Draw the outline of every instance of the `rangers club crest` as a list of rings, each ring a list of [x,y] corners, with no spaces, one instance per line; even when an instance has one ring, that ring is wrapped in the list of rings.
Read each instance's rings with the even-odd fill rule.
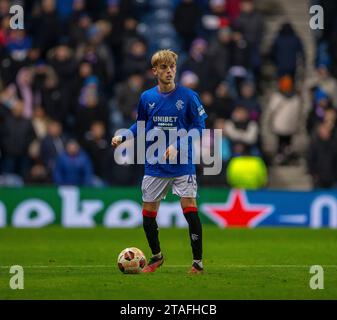
[[[184,105],[184,102],[181,100],[177,100],[176,105],[177,109],[179,110],[183,109]]]

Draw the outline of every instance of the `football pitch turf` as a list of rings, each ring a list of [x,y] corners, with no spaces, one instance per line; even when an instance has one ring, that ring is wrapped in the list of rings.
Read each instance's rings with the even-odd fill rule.
[[[191,262],[191,254],[187,229],[160,229],[161,247],[166,259],[164,265],[154,274],[125,275],[120,272],[116,265],[117,256],[122,249],[133,246],[140,248],[149,258],[150,252],[142,229],[108,229],[100,227],[91,229],[67,229],[59,227],[48,227],[41,229],[18,229],[10,228],[0,229],[0,299],[155,299],[337,299],[337,230],[283,229],[270,228],[250,229],[219,229],[215,227],[204,227],[204,259],[205,273],[201,275],[187,275]],[[9,268],[13,265],[21,265],[24,269],[24,290],[12,290],[9,286],[10,277]],[[324,269],[324,290],[312,290],[309,285],[310,279],[314,274],[309,273],[311,265],[321,265]]]

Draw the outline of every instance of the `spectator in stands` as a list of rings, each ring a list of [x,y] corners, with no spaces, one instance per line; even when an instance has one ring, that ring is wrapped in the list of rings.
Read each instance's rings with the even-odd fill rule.
[[[152,67],[153,66],[149,65],[148,66],[145,73],[144,72],[145,79],[144,90],[150,89],[151,88],[157,84],[157,81],[153,72]]]
[[[135,38],[129,45],[126,52],[126,57],[125,55],[123,66],[124,76],[128,76],[135,73],[141,73],[141,74],[146,72],[148,66],[147,55],[146,57],[147,49],[146,45],[142,40],[136,39]]]
[[[22,100],[17,100],[12,107],[9,114],[7,114],[4,120],[2,131],[3,134],[2,141],[3,150],[4,154],[3,159],[3,173],[12,173],[24,176],[27,172],[29,168],[28,148],[36,136],[32,124],[31,120],[24,118],[24,108]]]
[[[60,155],[57,159],[53,174],[54,182],[58,185],[67,185],[88,186],[92,185],[93,174],[91,160],[84,151],[82,151],[77,141],[75,140],[69,140],[66,145],[66,151]]]
[[[201,23],[203,30],[203,34],[204,38],[211,40],[216,36],[217,31],[221,28],[229,25],[230,21],[226,11],[226,0],[209,0],[209,11],[203,14],[201,19]]]
[[[249,114],[246,108],[237,105],[233,111],[231,119],[225,121],[224,126],[225,135],[229,140],[231,145],[232,155],[235,156],[239,155],[256,154],[258,153],[257,147],[259,128],[256,122],[249,119]]]
[[[94,20],[98,20],[104,10],[105,10],[106,6],[106,2],[109,1],[109,0],[102,0],[90,1],[86,0],[86,6],[88,11],[93,18]],[[111,1],[120,2],[118,3],[123,3],[127,2],[131,7],[133,0],[110,0]]]
[[[333,77],[332,77],[330,73],[327,65],[323,64],[319,65],[316,71],[316,75],[310,79],[310,77],[307,81],[306,85],[309,89],[311,88],[318,87],[328,95],[332,101],[334,107],[337,108],[337,80]]]
[[[214,83],[216,79],[212,79],[209,74],[210,70],[210,60],[207,54],[208,49],[208,45],[207,41],[201,38],[197,38],[192,42],[188,57],[183,63],[181,67],[181,73],[188,70],[194,72],[198,76],[199,80],[199,85],[200,91],[208,90],[213,87],[213,83]]]
[[[250,117],[250,119],[258,122],[260,117],[261,111],[261,107],[257,99],[256,94],[255,86],[254,82],[250,81],[246,81],[241,84],[240,91],[240,98],[237,100],[236,105],[239,105],[244,107],[248,110]]]
[[[337,23],[335,20],[333,30],[330,36],[329,43],[328,41],[329,46],[329,50],[331,58],[331,72],[334,77],[337,78]]]
[[[74,56],[74,52],[71,49],[67,44],[63,43],[51,49],[48,53],[48,63],[53,67],[56,72],[62,88],[68,85],[71,81],[76,70],[76,61]]]
[[[6,109],[11,109],[14,104],[19,100],[16,93],[17,93],[17,91],[15,85],[10,85],[6,87],[1,91],[0,92],[0,105],[1,105]]]
[[[1,0],[0,3],[0,20],[7,16],[9,12],[10,8],[10,4],[9,0]]]
[[[88,154],[92,161],[94,174],[99,178],[101,186],[107,178],[111,169],[111,164],[109,163],[109,159],[110,147],[107,142],[106,130],[103,122],[99,122],[97,121],[92,124],[89,132],[85,136],[83,146]]]
[[[232,24],[236,20],[240,14],[241,9],[240,4],[241,0],[226,0],[226,12]]]
[[[298,62],[301,61],[305,64],[305,55],[302,42],[299,36],[298,36],[290,23],[284,23],[281,27],[278,34],[272,44],[270,51],[270,55],[277,68],[277,73],[278,77],[286,75],[290,75],[294,80],[298,66]]]
[[[125,12],[121,11],[120,5],[119,1],[113,0],[107,0],[107,7],[101,18],[109,23],[111,27],[111,31],[106,40],[106,42],[110,47],[115,56],[116,60],[116,68],[122,60],[123,38],[124,27],[124,23],[127,17]]]
[[[82,9],[76,10],[73,12],[69,18],[68,22],[68,26],[70,42],[71,47],[75,49],[77,46],[86,42],[89,29],[92,25],[92,20],[88,13],[85,12],[82,7]],[[75,0],[74,5],[78,6],[78,4]],[[82,1],[83,0],[80,0],[79,3]]]
[[[70,18],[71,20],[71,17],[75,17],[75,18],[81,15],[85,12],[86,12],[86,0],[73,0],[72,5],[72,12]]]
[[[0,65],[0,86],[5,84],[5,79],[7,79],[6,85],[10,83],[14,77],[13,76],[9,71],[11,68],[11,61],[9,55],[6,51],[6,47],[10,30],[10,16],[7,14],[2,17],[0,17],[0,60],[1,58],[2,62]],[[4,66],[3,60],[7,62]],[[8,78],[13,77],[10,79]]]
[[[175,10],[173,19],[173,23],[176,29],[178,34],[182,37],[183,42],[185,51],[188,51],[193,40],[197,35],[197,31],[200,25],[202,12],[198,4],[193,0],[182,0],[178,5]]]
[[[198,76],[192,71],[187,70],[183,72],[180,77],[180,81],[181,85],[185,86],[197,92],[199,91],[199,83],[200,81]]]
[[[255,9],[255,5],[254,0],[240,0],[240,16],[236,19],[235,24],[242,32],[245,39],[250,45],[257,46],[261,44],[264,31],[264,23],[263,16]]]
[[[255,8],[254,0],[240,0],[240,6],[241,12],[235,23],[238,29],[242,31],[243,37],[247,42],[250,49],[250,64],[254,72],[255,77],[257,82],[260,76],[260,69],[262,61],[261,62],[260,48],[262,40],[264,33],[264,22],[263,17]]]
[[[231,62],[233,67],[241,67],[247,70],[251,70],[251,64],[250,53],[251,55],[250,48],[251,50],[250,45],[246,40],[242,32],[242,28],[237,27],[233,30],[232,37],[233,41],[232,58]]]
[[[211,65],[212,77],[215,77],[216,80],[221,81],[225,79],[232,62],[233,47],[232,36],[232,29],[228,26],[219,29],[217,33],[217,38],[216,36],[210,45],[209,52],[210,59]]]
[[[139,24],[138,20],[133,16],[126,16],[123,26],[124,26],[123,31],[123,37],[122,35],[123,40],[122,45],[122,49],[124,54],[127,53],[130,47],[133,43],[136,40],[140,41],[147,46],[147,41],[149,40],[145,38],[137,31]]]
[[[30,158],[35,159],[39,158],[40,156],[40,143],[43,138],[47,135],[47,132],[48,120],[44,111],[40,106],[39,106],[34,109],[32,120],[32,122],[33,128],[36,135],[36,139],[32,142],[29,148],[29,154]]]
[[[332,135],[336,136],[337,132],[337,110],[334,108],[330,108],[326,110],[323,122],[327,124],[328,128],[329,126],[332,132]]]
[[[214,103],[214,96],[211,90],[206,90],[206,88],[204,87],[200,87],[200,80],[198,76],[195,72],[187,70],[181,74],[181,76],[180,83],[185,86],[200,93],[200,97],[206,110],[213,109],[212,107]],[[211,118],[210,120],[209,117],[207,121],[211,122]],[[205,89],[202,91],[200,90]]]
[[[4,130],[4,126],[6,118],[9,112],[8,108],[2,103],[2,95],[0,90],[0,156],[0,176],[2,172],[2,163],[4,154],[3,153],[3,144]]]
[[[62,19],[66,20],[69,16],[71,13],[73,8],[73,4],[72,1],[66,0],[57,0],[56,2],[57,12],[61,19]]]
[[[74,77],[76,73],[77,64],[73,52],[69,46],[65,44],[62,44],[48,51],[48,58],[47,62],[55,71],[57,75],[59,89],[61,93],[61,97],[62,107],[63,110],[69,110],[71,105],[71,99],[73,94],[71,90],[71,85]]]
[[[47,135],[48,119],[45,113],[43,108],[41,106],[37,106],[34,110],[33,116],[32,119],[32,124],[37,137],[37,139],[41,140],[42,139]]]
[[[98,22],[89,28],[87,36],[88,40],[86,43],[79,46],[76,51],[76,57],[77,61],[82,61],[84,60],[88,62],[93,66],[94,74],[98,77],[102,84],[108,86],[113,79],[115,71],[115,67],[113,54],[105,43],[103,42],[105,38],[107,30],[105,30]]]
[[[0,54],[1,54],[3,49],[6,45],[6,40],[7,42],[6,35],[6,30],[3,26],[2,28],[2,24],[0,24]]]
[[[309,171],[313,178],[313,184],[315,188],[329,188],[333,187],[336,183],[336,179],[337,177],[335,168],[337,161],[337,150],[336,135],[334,135],[331,126],[325,122],[321,122],[316,128],[313,136],[311,140],[308,156],[308,167]]]
[[[310,110],[307,118],[306,127],[309,134],[313,134],[311,133],[315,131],[315,128],[324,118],[327,110],[333,108],[332,105],[331,100],[327,94],[326,92],[319,88],[314,88],[311,90],[312,96],[312,106],[311,110]]]
[[[65,138],[62,131],[62,124],[55,120],[50,120],[48,124],[47,135],[42,139],[40,149],[40,156],[44,165],[47,169],[50,175],[53,172],[57,158],[64,152],[65,148]]]
[[[31,167],[29,171],[24,180],[25,184],[30,185],[42,185],[51,184],[52,181],[45,166],[40,162],[35,162]]]
[[[75,116],[76,124],[75,128],[76,130],[76,135],[81,144],[82,143],[85,135],[89,130],[91,126],[94,121],[100,121],[104,122],[105,126],[108,127],[108,112],[106,107],[102,99],[99,94],[99,84],[98,80],[95,76],[91,76],[85,80],[84,85],[81,90],[79,98],[77,111]]]
[[[35,66],[44,62],[43,59],[42,55],[41,50],[37,45],[37,44],[33,42],[32,47],[28,52],[28,58],[27,65],[30,66]]]
[[[234,100],[230,97],[229,86],[226,81],[222,81],[222,82],[218,84],[215,90],[214,101],[210,108],[206,109],[208,116],[208,120],[210,127],[214,127],[215,121],[219,118],[226,119],[226,120],[230,119],[234,108]]]
[[[243,35],[240,29],[235,29],[232,34],[233,44],[232,43],[231,65],[226,78],[229,84],[230,88],[230,93],[233,98],[236,99],[240,96],[240,89],[241,83],[248,80],[253,81],[254,77],[251,69],[250,56],[250,50],[248,42],[243,38]]]
[[[14,30],[10,29],[5,49],[3,56],[3,60],[5,63],[0,63],[0,73],[5,85],[7,85],[16,81],[16,77],[18,72],[22,67],[27,66],[28,62],[28,56],[29,52],[32,47],[32,41],[31,37],[27,35],[25,30],[19,30],[21,29]]]
[[[40,90],[41,98],[41,105],[45,112],[48,117],[62,122],[66,120],[69,110],[65,109],[70,105],[67,106],[66,102],[62,96],[61,90],[59,86],[59,81],[55,72],[54,69],[46,65],[45,66],[37,67],[36,69],[36,73],[40,73],[43,77],[43,82]],[[76,95],[76,90],[72,92]]]
[[[329,52],[334,60],[335,60],[337,56],[332,53],[334,53],[333,46],[332,48],[334,42],[336,45],[336,30],[337,32],[336,24],[337,4],[335,1],[323,0],[316,1],[311,0],[312,4],[318,4],[322,6],[324,13],[324,26],[323,30],[315,30],[319,37],[318,48],[321,43],[328,44],[329,48]]]
[[[130,75],[126,80],[117,86],[116,91],[116,100],[118,108],[122,115],[124,123],[125,123],[125,127],[129,127],[130,123],[135,121],[136,117],[137,108],[138,102],[140,95],[143,90],[145,80],[142,74],[135,73]]]
[[[298,130],[299,122],[301,114],[301,108],[300,97],[294,90],[294,83],[291,76],[282,76],[279,81],[279,91],[272,94],[268,105],[269,118],[267,122],[270,126],[271,131],[278,137],[278,143],[277,154],[275,158],[275,163],[280,164],[287,164],[290,159],[293,155],[293,150],[291,149],[291,145],[293,137]]]
[[[56,5],[55,0],[42,0],[40,6],[39,11],[32,19],[31,24],[32,32],[34,35],[34,40],[39,48],[41,49],[43,57],[47,52],[47,51],[58,44],[60,33],[61,35],[61,25],[58,14],[56,10]]]
[[[23,111],[23,116],[28,119],[32,118],[35,99],[32,86],[34,77],[34,69],[25,67],[21,69],[20,69],[17,75],[16,80],[15,87],[16,85],[16,93],[18,98],[22,99],[24,108]]]
[[[71,102],[70,105],[71,109],[68,112],[68,117],[70,112],[74,115],[75,115],[78,109],[78,105],[79,101],[78,100],[81,93],[82,88],[84,87],[85,83],[90,77],[94,76],[93,67],[93,65],[89,62],[85,60],[79,62],[78,66],[77,71],[72,81],[71,87],[71,91],[73,94],[71,98]]]

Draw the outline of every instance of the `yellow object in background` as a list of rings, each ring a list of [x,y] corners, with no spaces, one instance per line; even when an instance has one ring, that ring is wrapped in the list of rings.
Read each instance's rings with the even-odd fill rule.
[[[228,165],[227,170],[227,180],[230,186],[234,188],[247,189],[258,189],[263,187],[266,185],[268,178],[267,170],[266,166],[264,162],[261,158],[253,156],[239,156],[231,159]]]

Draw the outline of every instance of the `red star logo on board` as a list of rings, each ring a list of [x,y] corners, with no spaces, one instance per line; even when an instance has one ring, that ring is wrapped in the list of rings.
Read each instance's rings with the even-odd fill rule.
[[[245,192],[240,190],[233,190],[229,195],[227,202],[225,204],[221,203],[217,204],[206,204],[202,205],[202,211],[210,218],[222,228],[227,227],[254,227],[271,214],[273,210],[273,206],[262,204],[252,204],[248,202]]]

